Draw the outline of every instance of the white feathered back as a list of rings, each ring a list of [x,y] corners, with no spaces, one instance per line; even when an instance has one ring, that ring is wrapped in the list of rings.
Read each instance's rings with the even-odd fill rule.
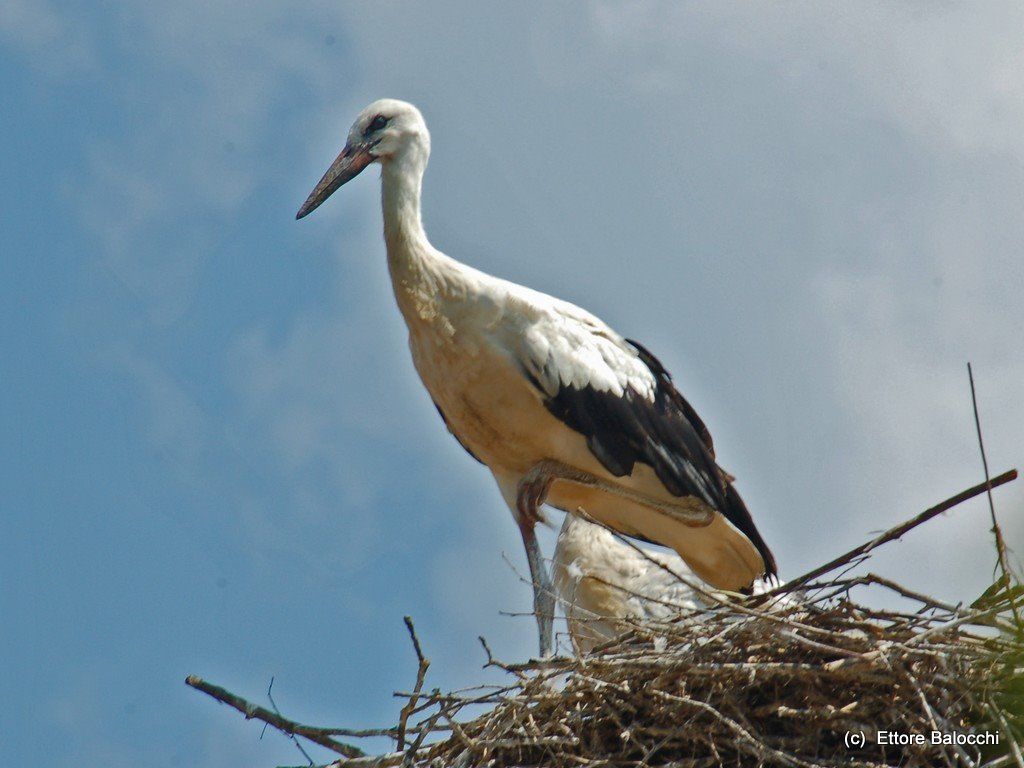
[[[559,534],[553,564],[554,587],[565,613],[571,634],[582,651],[588,651],[597,645],[620,634],[627,628],[625,622],[668,619],[684,610],[704,607],[704,603],[696,591],[656,564],[661,563],[687,581],[699,584],[699,580],[681,558],[673,552],[645,549],[647,557],[620,541],[606,529],[573,514],[567,514]]]
[[[554,588],[566,617],[570,633],[580,650],[586,652],[626,631],[631,623],[670,620],[684,612],[714,607],[722,603],[713,596],[726,596],[700,580],[689,566],[675,552],[644,547],[642,553],[620,540],[605,528],[574,514],[566,514],[558,538],[552,566]],[[774,579],[770,582],[758,579],[752,587],[756,595],[778,584]],[[773,599],[773,605],[786,605],[789,599],[784,596]]]

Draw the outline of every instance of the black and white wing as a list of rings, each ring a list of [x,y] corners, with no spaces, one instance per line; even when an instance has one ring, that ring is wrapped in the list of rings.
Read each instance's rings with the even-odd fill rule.
[[[637,462],[649,465],[669,493],[678,497],[695,496],[720,513],[752,542],[762,556],[768,574],[775,573],[775,561],[730,479],[716,464],[712,439],[704,423],[675,387],[670,375],[655,357],[639,343],[622,338],[596,318],[571,305],[561,304],[543,315],[524,333],[521,362],[524,373],[539,391],[549,412],[584,437],[591,452],[611,474],[619,477],[631,475]]]

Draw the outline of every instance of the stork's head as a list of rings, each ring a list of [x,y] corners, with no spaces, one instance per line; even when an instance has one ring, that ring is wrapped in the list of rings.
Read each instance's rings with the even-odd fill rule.
[[[382,99],[372,103],[361,112],[350,129],[345,146],[297,213],[296,218],[301,219],[320,205],[339,187],[357,175],[371,163],[378,162],[383,165],[413,163],[422,169],[429,154],[430,138],[423,117],[416,107],[407,102],[391,99]]]

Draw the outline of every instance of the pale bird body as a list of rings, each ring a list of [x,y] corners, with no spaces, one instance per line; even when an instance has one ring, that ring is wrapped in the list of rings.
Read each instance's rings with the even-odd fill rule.
[[[633,628],[646,625],[649,631],[657,632],[657,624],[685,617],[699,621],[702,611],[715,609],[728,603],[730,596],[703,583],[688,564],[674,552],[626,543],[606,528],[568,512],[560,530],[552,563],[553,585],[566,618],[569,631],[576,648],[585,653]],[[761,594],[777,586],[777,579],[759,579],[750,586],[753,594]],[[761,609],[776,610],[791,605],[791,599],[784,594],[772,598]]]
[[[552,563],[553,584],[565,615],[569,631],[577,649],[585,653],[636,625],[669,620],[681,614],[707,607],[710,603],[702,596],[699,578],[676,553],[644,548],[641,553],[619,540],[606,529],[568,512],[560,531]]]
[[[420,212],[421,185],[430,149],[429,134],[418,109],[404,102],[383,99],[365,108],[351,129],[346,146],[297,214],[300,219],[373,161],[382,165],[382,204],[388,265],[397,302],[406,323],[415,367],[449,429],[467,451],[491,470],[522,534],[534,583],[542,653],[550,650],[553,597],[533,530],[543,502],[565,510],[580,508],[619,531],[661,543],[677,551],[705,581],[722,588],[743,589],[775,565],[729,477],[717,467],[708,431],[655,358],[638,344],[626,340],[594,316],[567,302],[486,274],[446,256],[431,245],[423,229]]]

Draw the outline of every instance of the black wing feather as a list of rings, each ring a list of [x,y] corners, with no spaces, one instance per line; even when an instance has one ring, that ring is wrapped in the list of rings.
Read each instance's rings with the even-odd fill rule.
[[[590,449],[609,472],[616,476],[630,475],[638,461],[651,467],[669,492],[677,496],[696,496],[715,509],[722,510],[726,506],[724,490],[717,467],[702,434],[708,435],[703,423],[697,430],[686,414],[692,411],[675,389],[663,367],[646,351],[637,351],[656,379],[655,396],[653,402],[630,386],[621,394],[590,387],[562,386],[556,394],[545,399],[547,409],[571,428],[585,436]]]
[[[722,514],[753,543],[762,556],[769,576],[775,573],[774,557],[756,528],[750,514],[738,493],[715,462],[713,441],[706,426],[692,407],[677,390],[664,366],[641,344],[627,339],[656,380],[653,402],[629,386],[622,395],[589,387],[562,386],[554,396],[545,396],[545,405],[554,416],[585,437],[592,453],[610,473],[619,477],[631,474],[637,461],[650,466],[668,491],[676,496],[696,496]]]

